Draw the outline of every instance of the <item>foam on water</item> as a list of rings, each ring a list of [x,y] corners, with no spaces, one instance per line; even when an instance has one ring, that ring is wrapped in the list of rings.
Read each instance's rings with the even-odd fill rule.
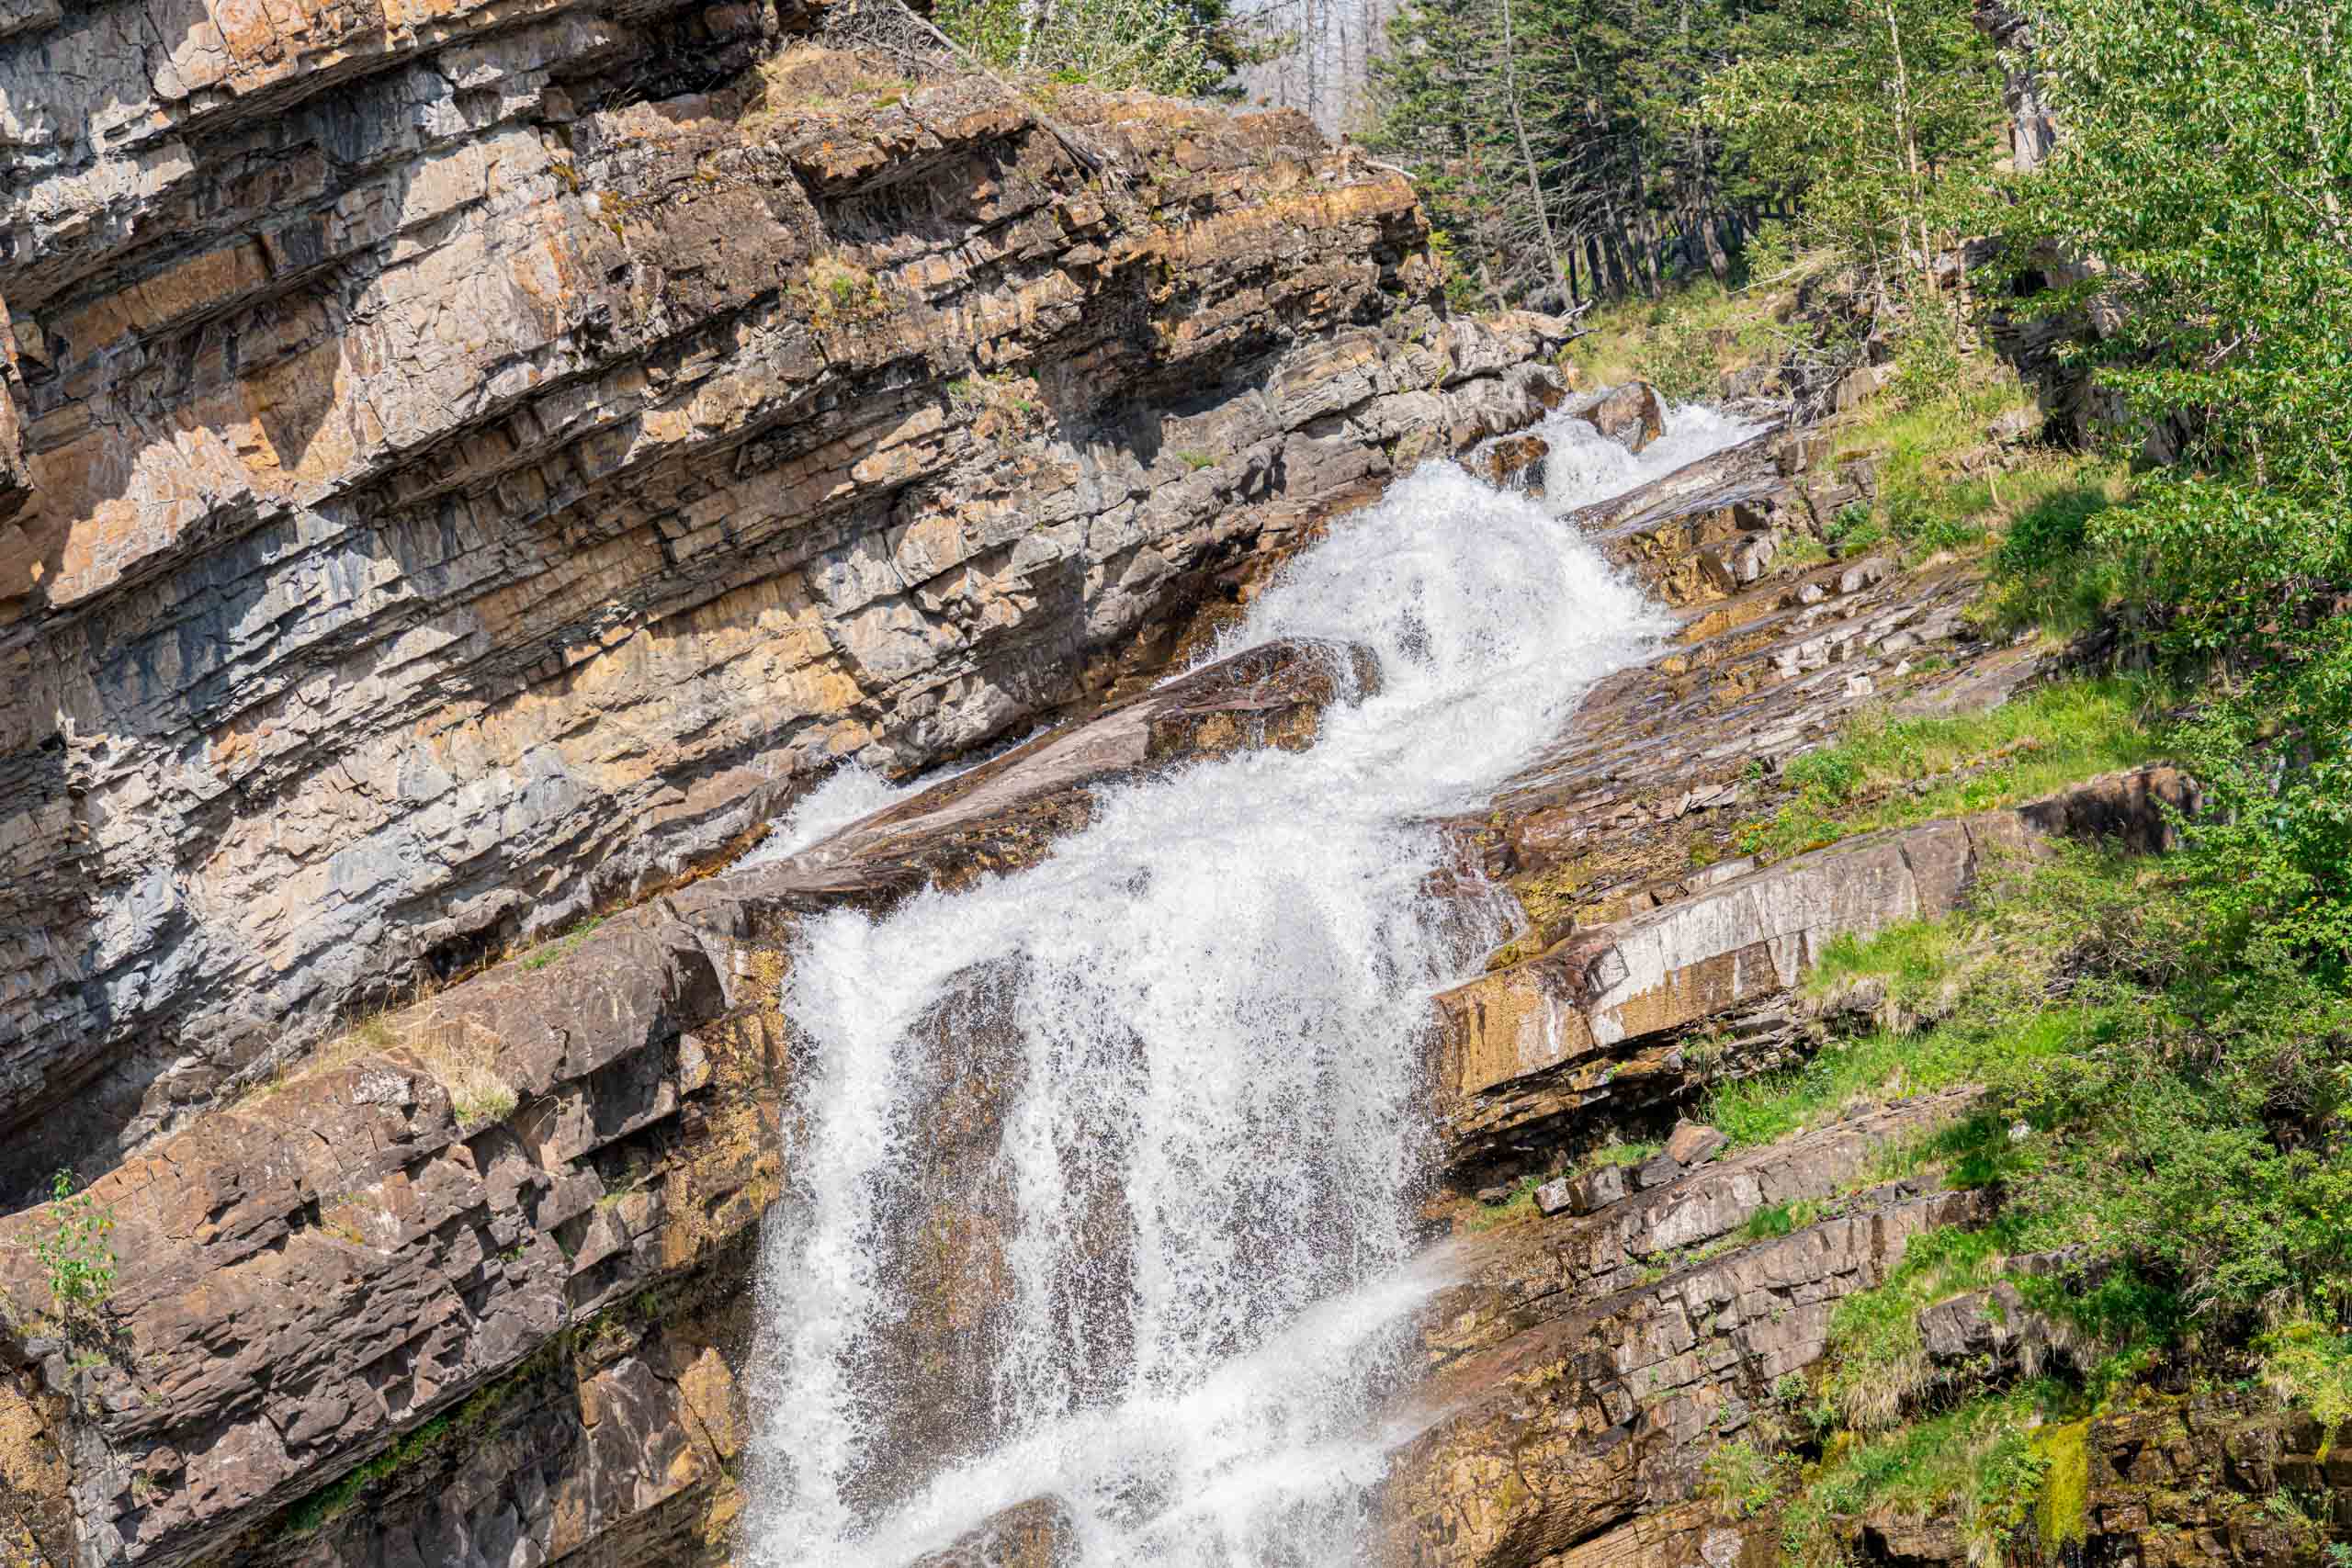
[[[786,812],[741,865],[752,866],[785,859],[917,790],[939,782],[938,776],[894,785],[884,774],[854,761],[837,765]]]
[[[920,895],[880,920],[842,911],[808,922],[796,943],[785,1000],[804,1062],[786,1164],[793,1188],[772,1214],[761,1271],[764,1347],[747,1557],[759,1565],[901,1564],[1034,1496],[1057,1497],[1091,1564],[1311,1564],[1355,1562],[1364,1499],[1394,1436],[1376,1424],[1414,1312],[1442,1279],[1412,1258],[1407,1202],[1424,1155],[1412,1104],[1435,993],[1508,932],[1504,900],[1430,891],[1443,857],[1431,818],[1474,808],[1557,729],[1593,681],[1645,653],[1664,623],[1561,517],[1753,432],[1708,410],[1684,409],[1640,458],[1555,419],[1544,502],[1494,491],[1451,465],[1426,465],[1296,560],[1256,603],[1223,651],[1277,637],[1361,642],[1378,655],[1380,690],[1329,711],[1311,750],[1246,753],[1107,792],[1089,828],[1033,869],[951,896]],[[993,1176],[1011,1197],[1002,1262],[1012,1306],[968,1344],[994,1390],[982,1430],[928,1474],[882,1486],[873,1477],[905,1468],[904,1390],[884,1387],[877,1348],[908,1310],[891,1271],[933,1199],[921,1190],[924,1024],[979,977],[1014,1057]]]

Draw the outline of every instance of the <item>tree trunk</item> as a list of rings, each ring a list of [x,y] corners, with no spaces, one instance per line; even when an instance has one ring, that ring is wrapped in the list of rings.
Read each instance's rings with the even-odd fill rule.
[[[1934,261],[1924,203],[1924,195],[1916,133],[1908,92],[1907,68],[1894,0],[1883,0],[1894,55],[1897,100],[1897,123],[1907,169],[1912,207],[1904,222],[1905,247],[1910,246],[1915,221],[1923,280],[1932,288]]]
[[[1530,192],[1555,287],[1565,295],[1570,288],[1552,229],[1535,157],[1523,122],[1516,84],[1511,0],[1502,0],[1504,88],[1506,99],[1526,172]]]

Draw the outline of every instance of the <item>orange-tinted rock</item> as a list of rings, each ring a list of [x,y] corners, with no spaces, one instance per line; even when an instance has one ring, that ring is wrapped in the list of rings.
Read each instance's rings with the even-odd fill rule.
[[[1589,394],[1566,405],[1565,412],[1589,423],[1600,434],[1637,455],[1664,433],[1665,412],[1656,390],[1646,384],[1638,381]]]
[[[1067,1513],[1052,1499],[1041,1499],[1012,1507],[947,1548],[917,1559],[909,1568],[1062,1568],[1078,1561],[1077,1545]]]
[[[1542,437],[1530,434],[1504,438],[1492,443],[1476,455],[1473,467],[1481,478],[1498,487],[1526,487],[1540,477],[1540,466],[1550,452],[1550,444]]]
[[[1557,390],[1537,356],[1566,329],[1545,317],[1445,320],[1410,185],[1321,138],[1303,118],[1059,91],[1056,117],[1105,162],[1091,174],[1020,100],[973,76],[899,83],[890,63],[825,57],[765,85],[750,68],[798,8],[573,0],[243,9],[230,22],[130,0],[40,13],[0,38],[0,135],[40,151],[1,202],[15,235],[0,274],[19,344],[0,411],[0,1198],[18,1197],[61,1164],[97,1168],[368,1008],[714,865],[813,776],[846,757],[902,773],[1104,693],[1159,657],[1214,580],[1373,493],[1395,468],[1524,427]]]

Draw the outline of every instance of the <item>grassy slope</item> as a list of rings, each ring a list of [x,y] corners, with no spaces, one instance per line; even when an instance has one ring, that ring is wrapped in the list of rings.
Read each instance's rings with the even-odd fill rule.
[[[1788,1562],[1824,1565],[1842,1560],[1850,1520],[1871,1507],[1951,1518],[1979,1562],[2022,1551],[2050,1558],[2082,1531],[2086,1416],[2137,1396],[2137,1373],[2165,1348],[2156,1312],[2081,1333],[2074,1367],[2013,1384],[1931,1370],[1920,1345],[1919,1309],[2004,1279],[2013,1254],[2098,1237],[2104,1217],[2081,1183],[2047,1182],[1984,1231],[1922,1237],[1884,1285],[1842,1303],[1833,1322],[1831,1352],[1812,1378],[1785,1378],[1757,1439],[1722,1446],[1704,1486],[1728,1514],[1778,1513]],[[1994,1085],[1997,1110],[1886,1155],[1873,1179],[1934,1168],[1952,1186],[2018,1182],[2103,1157],[2096,1120],[2118,1110],[2050,1097],[2074,1062],[2134,1047],[2148,1021],[2146,995],[2071,981],[2088,917],[2071,904],[2129,906],[2152,873],[2129,862],[2085,855],[2053,879],[2009,876],[1973,911],[1834,945],[1810,984],[1823,991],[1867,979],[1883,987],[1876,1025],[1785,1073],[1718,1087],[1706,1115],[1739,1145],[1769,1144],[1834,1118],[1849,1107],[1970,1082]],[[1800,541],[1793,560],[1894,547],[1906,565],[1957,556],[1983,560],[1995,580],[1974,614],[1990,635],[2071,637],[2097,626],[2117,595],[2095,572],[2022,587],[2042,538],[2079,536],[2082,520],[2131,496],[2121,468],[2071,453],[2037,452],[1998,477],[1958,471],[1990,419],[2023,401],[2020,389],[1977,355],[1955,367],[1931,352],[1838,428],[1832,459],[1877,458],[1880,503],[1840,518],[1825,541]],[[1985,714],[1908,720],[1873,713],[1829,747],[1793,760],[1784,776],[1795,793],[1770,817],[1742,828],[1736,848],[1772,859],[1857,833],[2016,803],[2085,777],[2163,756],[2165,692],[2147,681],[2066,682]],[[1589,385],[1643,375],[1674,398],[1705,395],[1723,371],[1767,356],[1786,331],[1770,321],[1769,303],[1707,287],[1663,305],[1635,303],[1601,313],[1566,358]],[[2292,1327],[2272,1339],[2258,1369],[2290,1396],[2324,1410],[2333,1392],[2352,1413],[2352,1349],[2329,1334]],[[2041,1110],[2032,1122],[2007,1120],[2018,1105]]]

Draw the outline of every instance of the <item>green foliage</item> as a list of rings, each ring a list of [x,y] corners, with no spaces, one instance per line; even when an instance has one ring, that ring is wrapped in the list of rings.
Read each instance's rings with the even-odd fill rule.
[[[1745,1227],[1745,1234],[1749,1240],[1765,1240],[1784,1236],[1815,1224],[1822,1215],[1822,1206],[1816,1200],[1805,1199],[1761,1208],[1751,1214]]]
[[[445,1416],[428,1420],[396,1443],[299,1504],[287,1516],[282,1533],[288,1536],[309,1535],[350,1511],[368,1486],[411,1465],[437,1450],[455,1428],[452,1417]]]
[[[1992,558],[1993,583],[1978,617],[2001,633],[2012,634],[2035,625],[2063,636],[2076,636],[2096,628],[2125,596],[2126,587],[2113,563],[2087,549],[2092,520],[2117,502],[2115,486],[2094,481],[2067,484],[2036,499],[2012,520]]]
[[[1743,1438],[1720,1444],[1709,1452],[1702,1466],[1702,1492],[1724,1512],[1736,1517],[1749,1517],[1766,1511],[1780,1496],[1785,1481],[1783,1468],[1770,1453],[1759,1450],[1752,1441]]]
[[[76,1192],[74,1173],[61,1169],[52,1178],[49,1227],[34,1238],[32,1250],[44,1273],[58,1318],[68,1326],[86,1325],[111,1295],[119,1261],[109,1240],[116,1222],[111,1208],[99,1205],[89,1192]]]
[[[2164,507],[2182,507],[2143,540],[2154,558],[2196,559],[2245,583],[2285,581],[2307,564],[2306,546],[2341,560],[2343,520],[2311,506],[2347,495],[2346,433],[2339,414],[2352,398],[2352,262],[2346,204],[2352,188],[2352,62],[2340,6],[2235,0],[2160,10],[2125,0],[2046,0],[2036,13],[2035,67],[2066,133],[2047,169],[2018,186],[2000,222],[2018,251],[2052,245],[2056,254],[2100,258],[2098,269],[2043,301],[2052,309],[2099,299],[2107,331],[2082,355],[2144,422],[2194,410],[2192,443],[2206,464],[2239,482],[2235,500],[2190,499],[2213,487],[2191,475]],[[2284,502],[2257,539],[2230,539],[2212,554],[2179,528],[2193,516],[2252,518]],[[2222,557],[2230,550],[2253,558],[2232,570]]]
[[[1588,1152],[1581,1162],[1586,1169],[1594,1169],[1611,1167],[1628,1168],[1638,1166],[1655,1157],[1663,1151],[1663,1145],[1652,1142],[1627,1142],[1612,1140]]]
[[[2059,155],[2003,218],[2021,259],[2048,246],[2101,260],[2090,277],[2045,295],[2042,309],[2075,309],[2095,299],[2110,327],[2080,357],[2138,421],[2125,434],[2164,423],[2185,440],[2192,464],[2145,479],[2129,502],[2050,518],[2004,549],[1999,563],[2013,595],[2030,605],[2081,602],[2087,583],[2120,613],[2125,637],[2185,676],[2227,671],[2226,690],[2184,734],[2185,750],[2217,798],[2199,838],[2195,898],[2208,950],[2257,949],[2256,968],[2303,964],[2340,988],[2352,957],[2352,768],[2344,741],[2352,712],[2352,639],[2337,609],[2352,573],[2352,433],[2340,415],[2352,387],[2352,231],[2345,227],[2352,188],[2352,62],[2337,7],[2226,0],[2170,17],[2118,0],[2054,0],[2037,26],[2037,61],[2069,132]]]
[[[1719,1085],[1709,1098],[1705,1119],[1740,1146],[1771,1143],[1830,1118],[1849,1103],[1983,1081],[1988,1075],[2070,1052],[2090,1023],[2086,1017],[2068,1012],[2051,1012],[1968,1027],[1950,1025],[1924,1034],[1880,1031],[1827,1043],[1801,1067]]]
[[[1835,748],[1804,754],[1792,761],[1784,772],[1784,780],[1811,804],[1820,808],[1837,807],[1849,799],[1863,779],[1861,764],[1853,753]]]
[[[1989,558],[1996,586],[1978,617],[1992,629],[2109,633],[2120,659],[2159,672],[2107,710],[2074,714],[2063,745],[2079,760],[2172,756],[2190,766],[2206,795],[2172,855],[2139,862],[2085,849],[1998,875],[1972,915],[1828,953],[1822,983],[1870,973],[1948,1007],[1938,1028],[1834,1043],[1801,1070],[1719,1090],[1713,1119],[1741,1140],[1781,1135],[1856,1096],[1966,1079],[1987,1086],[1982,1114],[1895,1157],[1948,1160],[1947,1179],[2000,1186],[2003,1218],[1977,1237],[1921,1237],[1883,1287],[1839,1306],[1824,1389],[1849,1427],[1914,1417],[1876,1438],[1829,1438],[1822,1464],[1783,1515],[1793,1561],[1829,1562],[1838,1518],[1864,1506],[1959,1510],[1979,1562],[2010,1545],[2054,1561],[2084,1540],[2089,1465],[2084,1415],[2161,1365],[2262,1379],[2335,1432],[2352,1411],[2352,637],[2341,612],[2352,585],[2352,74],[2344,7],[2230,1],[2156,9],[2121,0],[2048,0],[2036,10],[2036,66],[2064,133],[2052,164],[1989,206],[2030,287],[2059,255],[2084,260],[2034,308],[2097,313],[2075,355],[2127,413],[2117,457],[2155,431],[2188,461],[2125,481],[2120,468],[2046,464],[1976,492],[1891,455],[1880,468],[1880,522],[1909,552],[1969,547],[1973,524],[2005,513],[2014,521]],[[2019,1391],[1920,1419],[1943,1396],[1917,1350],[1918,1308],[1996,1278],[2000,1252],[2065,1247],[2067,1266],[2013,1280],[2029,1305],[2071,1330],[2078,1384]],[[1859,750],[1790,776],[1795,796],[1746,846],[1779,853],[1860,827],[1901,773]],[[1934,389],[1939,346],[1923,341],[1894,385],[1899,420],[1959,425]],[[2023,783],[1998,747],[1977,780]],[[2289,1497],[2277,1517],[2301,1529],[2302,1509]]]
[[[2339,618],[2312,629],[2293,654],[2250,671],[2226,695],[2209,703],[2181,734],[2183,754],[2209,793],[2209,807],[2189,834],[2189,887],[2199,925],[2199,952],[2210,963],[2243,953],[2257,968],[2283,964],[2306,968],[2335,990],[2352,983],[2352,626]]]
[[[1922,274],[1929,256],[1955,243],[1993,166],[2001,104],[1998,62],[1965,7],[1942,0],[1879,0],[1872,5],[1826,6],[1816,0],[1784,0],[1759,7],[1740,31],[1736,57],[1707,77],[1699,109],[1755,180],[1796,206],[1795,236],[1807,248],[1832,248],[1890,278]]]
[[[1747,0],[1511,0],[1509,50],[1501,0],[1408,0],[1388,24],[1388,46],[1373,62],[1376,119],[1364,139],[1410,169],[1432,220],[1453,237],[1461,276],[1477,281],[1464,292],[1483,304],[1507,304],[1563,288],[1542,234],[1537,194],[1577,294],[1589,299],[1657,294],[1691,276],[1731,276],[1717,227],[1731,209],[1755,197],[1716,131],[1692,118],[1699,82],[1720,58],[1751,6]]]
[[[1735,836],[1739,852],[1777,858],[1856,833],[2016,804],[2098,774],[2158,759],[2167,750],[2144,715],[2154,689],[2143,682],[2114,679],[2056,684],[1979,715],[1894,718],[1882,712],[1865,713],[1838,744],[1792,760],[1783,774],[1798,793],[1769,819],[1747,824]],[[1963,770],[1967,776],[1936,783],[1917,795],[1906,786]]]
[[[1017,0],[939,0],[933,17],[943,31],[991,69],[1063,83],[1084,84],[1107,91],[1142,91],[1175,96],[1203,96],[1217,91],[1237,64],[1259,56],[1222,0],[1063,0],[1051,6]]]
[[[1851,979],[1874,978],[1887,982],[1894,1000],[1915,1009],[1925,1003],[1960,970],[1973,953],[1968,937],[1971,922],[1958,916],[1929,919],[1902,921],[1865,937],[1842,931],[1825,944],[1806,982],[1807,990],[1819,996]]]
[[[2352,1416],[2352,1337],[2324,1324],[2304,1318],[2269,1332],[2257,1343],[2265,1380],[2286,1401],[2308,1411],[2322,1426],[2330,1447]]]
[[[1946,1226],[1912,1238],[1900,1261],[1879,1287],[1849,1296],[1836,1306],[1830,1322],[1828,1371],[1821,1390],[1850,1429],[1870,1430],[1889,1427],[1937,1381],[1923,1348],[1917,1317],[1922,1309],[1961,1293],[1987,1288],[1999,1275],[2007,1236],[2004,1228],[1972,1231]]]
[[[2055,1393],[2046,1385],[2031,1384],[2004,1394],[1984,1398],[1860,1442],[1838,1442],[1781,1514],[1783,1560],[1801,1568],[1831,1568],[1846,1560],[1840,1546],[1840,1523],[1867,1509],[1882,1508],[1918,1517],[1942,1512],[1957,1517],[1973,1562],[1999,1561],[2042,1492],[2049,1465],[2032,1440],[2033,1423]]]
[[[1883,529],[1878,523],[1868,502],[1855,501],[1841,508],[1823,528],[1825,544],[1837,554],[1849,556],[1861,553],[1883,538]]]
[[[1984,355],[1962,355],[1951,308],[1939,298],[1926,297],[1906,312],[1896,336],[1894,380],[1839,436],[1844,450],[1878,457],[1877,507],[1860,504],[1832,528],[1832,540],[1841,554],[1855,555],[1892,538],[1910,564],[1942,552],[1967,552],[2009,516],[2089,466],[2079,457],[2045,454],[2030,458],[2022,471],[1968,478],[1951,473],[1951,462],[1985,446],[1988,423],[2030,401],[2013,375]]]

